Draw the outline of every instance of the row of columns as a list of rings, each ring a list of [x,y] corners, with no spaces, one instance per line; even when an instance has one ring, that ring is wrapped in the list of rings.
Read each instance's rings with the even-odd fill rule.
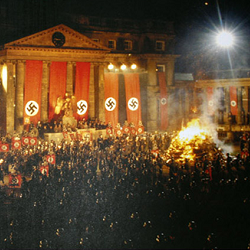
[[[15,61],[9,60],[4,63],[7,67],[7,90],[5,94],[6,104],[6,133],[10,133],[14,131],[22,132],[23,128],[24,108],[24,100],[25,68],[25,60],[19,60]],[[104,102],[104,66],[99,63],[91,63],[90,74],[89,99],[89,116],[98,118],[100,120],[104,121],[105,118],[104,105],[102,105]],[[41,94],[41,105],[40,109],[41,113],[41,122],[48,122],[49,89],[50,61],[43,61],[42,81]],[[67,74],[66,91],[72,95],[74,90],[75,72],[75,62],[67,62]]]

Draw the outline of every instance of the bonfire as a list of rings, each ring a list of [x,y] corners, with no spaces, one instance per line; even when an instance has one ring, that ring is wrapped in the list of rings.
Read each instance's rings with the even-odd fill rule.
[[[187,158],[191,163],[196,159],[194,158],[200,157],[203,153],[208,152],[214,151],[215,147],[212,137],[211,133],[209,132],[209,128],[205,128],[201,123],[199,119],[193,119],[188,123],[186,127],[183,127],[181,131],[180,131],[174,136],[168,149],[165,155],[166,159],[169,159],[173,157],[176,161],[183,161]]]

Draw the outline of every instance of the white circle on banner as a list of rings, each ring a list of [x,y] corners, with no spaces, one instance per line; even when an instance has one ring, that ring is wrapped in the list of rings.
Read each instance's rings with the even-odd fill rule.
[[[236,105],[236,101],[232,100],[234,101],[231,101],[231,106],[235,107]]]
[[[110,97],[106,99],[105,103],[105,107],[107,111],[113,111],[116,107],[116,100],[112,97]]]
[[[29,100],[25,106],[25,113],[29,116],[34,116],[38,113],[39,109],[39,106],[37,102],[32,100],[30,102]]]
[[[27,138],[25,138],[24,141],[25,144],[28,144],[29,143],[29,139]]]
[[[14,145],[15,148],[18,148],[19,147],[19,143],[17,142],[15,142]]]
[[[51,155],[50,158],[49,156],[47,160],[50,164],[51,163],[55,160],[54,159]]]
[[[77,102],[77,113],[78,115],[82,115],[86,113],[88,108],[88,105],[86,101],[85,100],[81,100]]]
[[[30,144],[35,144],[35,139],[30,139]]]
[[[162,98],[161,101],[161,103],[162,105],[166,105],[167,102],[166,98]]]
[[[2,145],[2,150],[7,150],[7,146],[6,145]]]
[[[137,98],[133,97],[129,99],[128,104],[128,108],[132,111],[136,111],[137,110],[139,106],[139,102]]]
[[[213,106],[213,101],[210,100],[208,103],[209,106]]]

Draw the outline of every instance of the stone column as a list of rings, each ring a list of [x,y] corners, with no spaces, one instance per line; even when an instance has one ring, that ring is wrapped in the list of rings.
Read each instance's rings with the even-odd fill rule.
[[[41,96],[41,121],[43,122],[47,122],[48,120],[48,115],[49,95],[48,97],[49,91],[49,72],[50,66],[49,68],[50,63],[47,61],[43,61],[43,66],[42,79]]]
[[[95,114],[95,94],[94,77],[94,65],[95,64],[91,63],[90,70],[90,74],[89,91],[89,102],[88,107],[89,117],[93,117],[97,116]]]
[[[6,63],[7,65],[7,82],[6,105],[6,133],[12,133],[15,129],[14,125],[15,126],[14,122],[15,118],[15,90],[13,74],[14,72],[14,67],[13,62],[8,60]]]
[[[70,94],[71,95],[73,95],[74,79],[74,63],[72,62],[68,62],[67,65],[67,77],[66,92]]]
[[[105,121],[105,107],[104,102],[105,104],[104,89],[104,66],[105,65],[101,64],[99,66],[99,99],[98,97],[99,105],[99,120],[101,121]]]
[[[19,60],[17,62],[16,85],[16,131],[20,134],[23,130],[23,126],[24,108],[24,89],[25,71],[25,61]]]

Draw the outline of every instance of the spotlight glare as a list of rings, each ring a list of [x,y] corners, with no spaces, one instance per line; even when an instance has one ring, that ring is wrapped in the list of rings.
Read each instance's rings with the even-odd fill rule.
[[[230,47],[232,46],[234,42],[234,38],[232,34],[233,33],[231,33],[227,31],[223,31],[217,35],[216,40],[217,44],[222,47]]]
[[[122,69],[120,70],[126,70],[126,65],[124,64],[122,64],[120,68]]]
[[[110,70],[114,69],[114,66],[111,62],[108,66],[109,71]]]
[[[133,70],[137,68],[137,66],[134,62],[131,66],[131,70],[132,68]]]

